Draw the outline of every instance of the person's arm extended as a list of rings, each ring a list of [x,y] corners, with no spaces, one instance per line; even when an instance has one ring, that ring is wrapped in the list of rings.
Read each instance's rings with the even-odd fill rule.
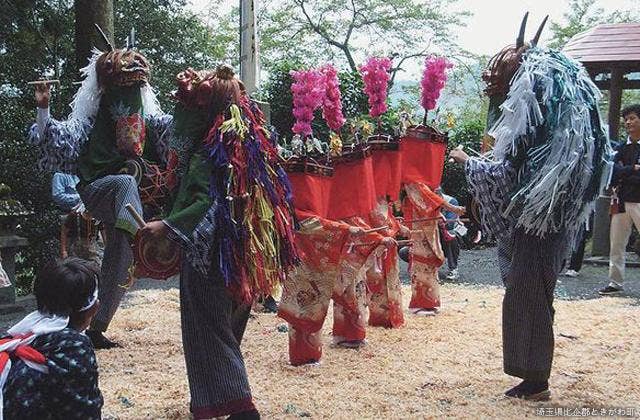
[[[91,129],[93,122],[88,119],[81,119],[71,118],[66,121],[58,121],[51,117],[49,111],[49,85],[36,85],[35,97],[37,106],[36,121],[29,129],[28,142],[37,147],[38,155],[38,166],[43,170],[54,172],[77,173],[77,161],[79,157],[81,147],[88,138],[88,134]]]

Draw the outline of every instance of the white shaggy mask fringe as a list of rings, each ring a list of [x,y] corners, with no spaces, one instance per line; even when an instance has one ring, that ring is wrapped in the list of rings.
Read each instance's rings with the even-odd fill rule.
[[[84,124],[89,121],[94,121],[98,111],[102,95],[102,91],[99,86],[96,68],[96,62],[103,52],[94,48],[88,65],[80,70],[80,73],[84,78],[70,105],[72,111],[69,118],[70,121],[76,120]],[[144,115],[155,116],[163,115],[158,99],[152,87],[146,83],[140,88],[142,100]]]
[[[527,52],[521,66],[512,79],[511,87],[506,100],[501,106],[502,114],[488,133],[496,139],[492,157],[499,161],[515,157],[526,150],[526,159],[519,172],[519,186],[505,212],[505,216],[514,211],[517,219],[516,226],[525,228],[527,232],[542,237],[546,234],[568,229],[570,235],[586,221],[591,211],[595,184],[601,188],[606,184],[610,171],[608,162],[611,150],[600,122],[594,123],[593,119],[601,94],[580,64],[557,53],[534,48]],[[594,181],[594,176],[602,177]]]

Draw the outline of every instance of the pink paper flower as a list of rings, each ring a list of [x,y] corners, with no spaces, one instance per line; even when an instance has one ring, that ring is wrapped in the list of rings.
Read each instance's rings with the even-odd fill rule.
[[[314,69],[309,70],[291,71],[294,82],[291,86],[291,90],[293,94],[293,114],[296,120],[292,130],[294,133],[308,136],[312,134],[311,123],[314,117],[313,112],[322,105],[325,95],[325,78],[321,71]]]
[[[364,91],[368,96],[368,100],[370,108],[369,113],[371,117],[375,118],[383,114],[387,109],[386,101],[388,86],[388,82],[390,78],[389,71],[391,67],[391,60],[386,57],[370,57],[364,64],[360,66],[359,70],[364,82]]]
[[[421,95],[421,104],[425,111],[426,112],[435,108],[442,89],[444,88],[447,78],[446,70],[454,66],[445,57],[436,57],[432,56],[425,59],[425,66],[421,83],[422,92]]]
[[[345,123],[345,119],[342,112],[341,93],[339,87],[339,83],[336,70],[331,64],[327,64],[320,69],[325,79],[325,97],[322,104],[323,113],[323,117],[330,129],[337,133]]]

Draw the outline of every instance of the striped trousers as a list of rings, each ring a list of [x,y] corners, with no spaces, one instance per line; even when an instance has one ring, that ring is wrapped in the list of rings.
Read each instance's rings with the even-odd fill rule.
[[[240,344],[251,306],[235,306],[219,274],[204,276],[194,269],[185,258],[181,268],[180,287],[182,338],[191,398],[190,408],[195,419],[219,417],[250,410],[254,408],[245,365],[240,349]]]
[[[106,241],[101,269],[101,275],[99,289],[100,308],[92,322],[91,329],[102,331],[106,331],[124,295],[129,276],[128,272],[133,260],[133,255],[130,243],[137,229],[137,223],[125,208],[126,203],[131,203],[138,213],[142,215],[142,206],[140,201],[137,183],[131,175],[107,175],[80,189],[79,193],[84,204],[93,217],[103,222],[105,226]]]
[[[565,257],[567,244],[565,234],[553,234],[543,239],[527,234],[522,230],[516,229],[509,240],[501,240],[498,244],[498,259],[501,275],[505,288],[502,311],[503,347],[504,371],[509,375],[532,381],[544,381],[549,379],[552,364],[554,348],[554,338],[553,327],[554,313],[553,302],[555,285]]]

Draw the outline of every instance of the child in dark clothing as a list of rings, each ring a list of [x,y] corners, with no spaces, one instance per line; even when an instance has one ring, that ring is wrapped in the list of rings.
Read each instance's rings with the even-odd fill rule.
[[[83,332],[89,325],[98,308],[98,268],[90,263],[76,258],[52,262],[43,268],[35,280],[34,291],[37,301],[37,309],[7,331],[7,335],[0,341],[0,384],[2,392],[0,419],[48,419],[67,418],[100,419],[103,400],[98,384],[98,372],[95,354],[91,341]]]

